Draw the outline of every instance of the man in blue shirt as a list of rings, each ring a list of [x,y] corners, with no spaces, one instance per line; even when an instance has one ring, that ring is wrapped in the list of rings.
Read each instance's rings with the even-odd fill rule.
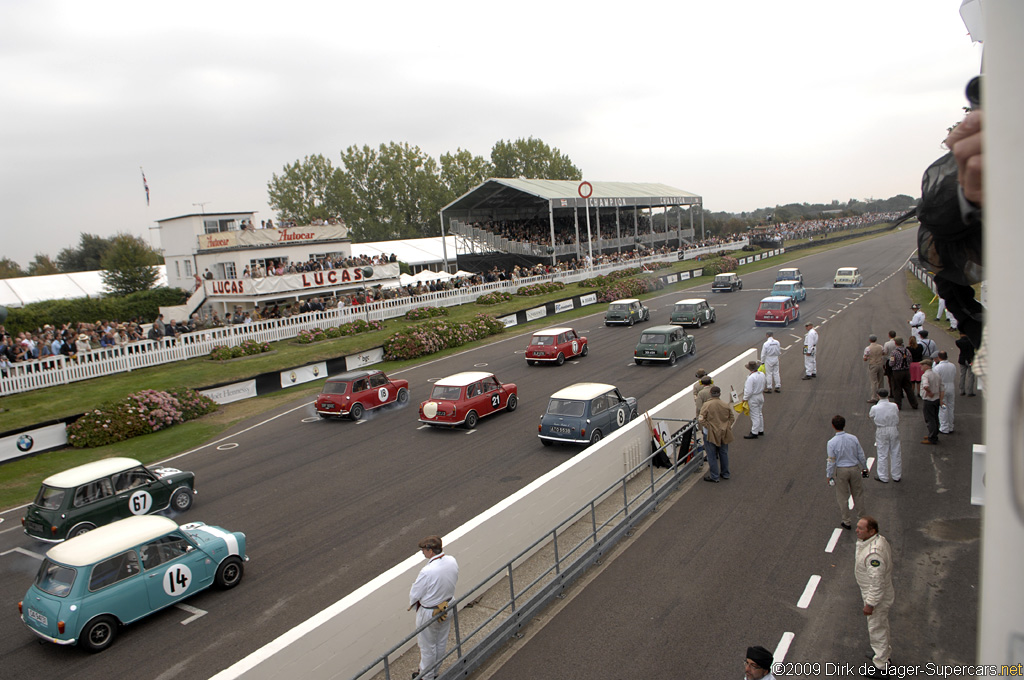
[[[827,458],[826,475],[829,485],[834,486],[837,500],[842,516],[841,526],[849,531],[852,527],[852,512],[847,500],[852,496],[858,518],[865,516],[862,503],[862,478],[869,476],[865,454],[857,437],[844,431],[846,422],[843,416],[835,415],[831,422],[836,434],[827,443]]]

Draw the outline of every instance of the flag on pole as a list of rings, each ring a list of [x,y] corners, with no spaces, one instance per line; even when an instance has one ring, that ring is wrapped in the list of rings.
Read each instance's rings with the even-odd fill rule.
[[[150,194],[148,185],[145,174],[141,166],[140,167],[140,171],[142,174],[142,178],[145,192],[146,196],[146,201],[148,207],[150,204]]]

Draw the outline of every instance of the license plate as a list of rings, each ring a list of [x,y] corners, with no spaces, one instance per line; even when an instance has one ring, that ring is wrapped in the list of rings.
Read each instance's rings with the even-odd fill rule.
[[[334,404],[332,403],[327,403],[323,404],[322,408],[326,410],[330,410],[334,408]]]
[[[533,354],[535,356],[541,357],[545,356],[545,353],[542,351],[534,351]]]
[[[552,426],[551,431],[556,434],[571,434],[572,429],[568,427],[558,426]]]
[[[27,612],[29,618],[43,625],[48,625],[48,618],[44,615],[28,607]]]
[[[644,354],[648,356],[652,356],[656,355],[657,352],[654,350],[646,350],[645,349]]]

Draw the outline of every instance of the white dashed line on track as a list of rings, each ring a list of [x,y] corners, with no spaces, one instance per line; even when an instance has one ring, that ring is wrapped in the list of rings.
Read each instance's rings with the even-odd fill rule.
[[[796,607],[806,609],[808,607],[814,595],[816,589],[821,580],[821,575],[812,575],[809,580],[802,595],[801,596]]]
[[[796,635],[791,632],[784,632],[774,652],[773,657],[774,663],[782,663],[788,653],[791,644]]]
[[[842,535],[842,530],[838,528],[834,529],[831,537],[825,548],[825,552],[829,553],[833,552],[841,535]]]

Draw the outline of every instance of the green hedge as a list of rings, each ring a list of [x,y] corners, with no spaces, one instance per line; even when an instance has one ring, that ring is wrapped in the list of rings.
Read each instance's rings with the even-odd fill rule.
[[[184,304],[188,299],[190,293],[178,288],[159,287],[121,297],[83,298],[64,300],[53,300],[29,304],[21,308],[10,309],[5,326],[8,332],[15,333],[23,331],[35,332],[47,323],[59,328],[64,323],[76,324],[80,322],[93,323],[98,320],[118,320],[123,322],[135,317],[150,321],[156,318],[160,306],[174,306]]]

